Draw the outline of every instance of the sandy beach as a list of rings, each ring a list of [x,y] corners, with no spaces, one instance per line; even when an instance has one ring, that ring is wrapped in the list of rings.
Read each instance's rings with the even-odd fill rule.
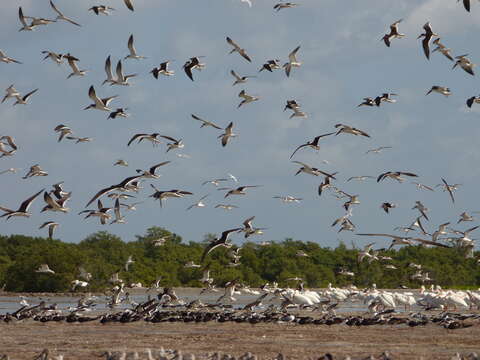
[[[457,352],[465,354],[475,351],[480,353],[480,326],[451,331],[435,325],[411,328],[405,325],[395,326],[379,326],[349,327],[345,325],[327,326],[281,324],[209,323],[202,324],[168,323],[153,324],[142,322],[123,324],[109,324],[103,325],[97,322],[77,324],[57,323],[41,323],[30,320],[22,323],[0,324],[0,353],[8,353],[13,360],[30,359],[44,348],[48,348],[53,355],[63,354],[66,360],[94,358],[107,350],[117,350],[138,351],[142,359],[146,357],[144,350],[148,348],[157,349],[161,347],[181,350],[186,353],[193,353],[197,356],[216,351],[239,355],[247,351],[257,354],[260,358],[270,358],[281,352],[293,359],[314,358],[329,352],[337,356],[367,357],[371,354],[377,356],[383,351],[388,350],[394,359],[449,359]]]

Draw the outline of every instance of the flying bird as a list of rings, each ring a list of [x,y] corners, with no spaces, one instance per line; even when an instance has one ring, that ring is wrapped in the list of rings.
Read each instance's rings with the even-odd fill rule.
[[[281,2],[279,3],[278,3],[273,7],[277,12],[281,10],[281,9],[292,8],[297,6],[300,5],[295,3],[289,2]]]
[[[427,59],[431,58],[430,57],[430,49],[429,45],[432,38],[434,37],[438,37],[438,34],[434,33],[431,27],[431,26],[430,22],[427,22],[423,27],[425,33],[420,34],[417,39],[423,38],[422,43],[424,53]]]
[[[342,133],[346,133],[351,134],[356,136],[360,135],[366,137],[370,137],[367,133],[363,131],[353,127],[343,124],[336,124],[334,127],[339,129],[336,133],[335,135],[338,135]]]
[[[154,68],[150,71],[155,79],[158,79],[159,74],[166,76],[173,76],[175,72],[173,70],[169,70],[168,68],[168,64],[172,61],[164,61],[166,62],[162,62],[159,66]]]
[[[11,218],[12,217],[30,217],[31,215],[28,211],[30,207],[33,202],[45,189],[43,189],[38,192],[27,199],[21,203],[19,208],[15,211],[8,208],[2,207],[0,205],[0,210],[4,211],[5,213],[0,216],[0,218],[5,216],[7,220]]]
[[[133,0],[124,0],[124,2],[127,8],[133,12],[134,10],[133,4]]]
[[[94,104],[92,104],[84,108],[84,110],[91,109],[95,109],[103,111],[108,111],[108,112],[112,111],[108,106],[110,102],[114,99],[118,97],[118,95],[110,96],[112,97],[102,98],[102,99],[97,96],[93,85],[89,87],[88,95],[90,99],[94,101]]]
[[[405,179],[401,176],[417,177],[419,176],[415,174],[410,172],[394,171],[390,171],[380,174],[377,178],[377,182],[379,182],[387,178],[395,179],[399,182],[403,182]]]
[[[92,7],[88,9],[88,11],[92,11],[97,15],[101,14],[106,15],[110,15],[109,10],[115,10],[115,9],[109,6],[101,5],[97,5],[99,6],[92,6]]]
[[[58,9],[55,5],[52,0],[50,0],[50,4],[52,8],[57,14],[56,20],[63,20],[68,22],[72,24],[77,26],[81,26],[80,24],[67,17],[60,11]]]
[[[225,195],[224,198],[226,198],[232,195],[246,195],[245,189],[252,188],[260,187],[262,185],[248,185],[246,186],[241,186],[234,189],[229,190]]]
[[[114,185],[112,185],[97,192],[87,204],[86,207],[87,207],[96,200],[102,196],[109,193],[113,191],[127,191],[132,189],[132,186],[134,182],[139,180],[142,176],[143,175],[138,175],[134,176],[128,177],[118,184]]]
[[[292,67],[300,67],[302,63],[297,60],[296,55],[296,54],[300,48],[300,46],[298,46],[288,55],[289,61],[283,65],[283,68],[284,66],[287,77],[291,76],[290,75],[290,74]]]
[[[30,97],[40,89],[37,88],[27,93],[27,94],[22,97],[19,95],[15,96],[16,98],[16,102],[13,104],[14,106],[18,104],[25,105],[27,104]]]
[[[52,221],[48,221],[44,223],[38,228],[40,229],[44,229],[42,228],[48,227],[49,239],[52,239],[54,231],[59,225],[57,222]]]
[[[401,38],[405,36],[405,34],[399,33],[398,26],[402,21],[404,19],[401,19],[397,21],[390,25],[390,33],[384,35],[382,39],[387,47],[390,47],[391,43],[391,39]]]
[[[128,147],[134,141],[138,139],[137,144],[144,140],[147,140],[151,142],[154,147],[160,143],[162,142],[157,138],[161,135],[158,133],[154,133],[150,134],[138,133],[140,134],[135,134],[129,141],[127,145]]]
[[[229,37],[226,37],[226,40],[233,48],[230,52],[231,55],[233,52],[237,52],[245,59],[249,62],[251,62],[251,59],[246,52],[246,50],[242,48],[237,44]]]
[[[231,137],[235,137],[239,135],[233,133],[233,122],[229,122],[231,123],[225,128],[225,132],[217,137],[220,138],[221,138],[221,143],[223,147],[225,147],[229,141]]]
[[[475,65],[467,58],[468,54],[464,54],[466,55],[461,55],[456,57],[457,61],[455,63],[452,68],[453,69],[458,66],[460,66],[464,71],[473,76],[474,74],[473,68]]]
[[[213,122],[202,119],[199,117],[193,114],[191,114],[191,117],[196,120],[202,122],[200,128],[207,127],[209,126],[214,128],[219,129],[221,130],[222,128],[214,123]]]
[[[199,57],[192,57],[185,63],[183,67],[186,74],[192,81],[194,81],[192,71],[194,69],[201,70],[206,66],[204,63],[200,63]]]
[[[201,258],[201,262],[203,263],[207,255],[216,248],[220,247],[221,246],[228,248],[232,247],[232,243],[228,242],[230,234],[238,231],[242,229],[240,228],[235,228],[233,229],[225,230],[221,235],[219,238],[216,238],[208,244],[204,250],[204,251]]]
[[[88,70],[83,70],[79,69],[77,63],[80,60],[69,53],[66,54],[62,56],[66,59],[67,59],[68,64],[72,70],[72,74],[71,72],[67,77],[67,79],[69,79],[74,76],[83,76],[86,74]]]
[[[336,133],[334,132],[330,133],[329,133],[317,136],[312,140],[297,147],[290,157],[290,160],[298,150],[304,147],[309,147],[313,149],[318,151],[320,150],[319,141],[322,138]]]
[[[243,105],[256,101],[260,99],[260,97],[249,95],[244,91],[246,90],[242,90],[238,95],[238,97],[244,98],[243,99],[239,104],[237,107],[238,108],[239,108]]]
[[[437,92],[438,93],[446,96],[447,97],[452,94],[449,88],[448,87],[438,86],[434,85],[426,94],[426,96],[433,92]]]
[[[146,57],[142,56],[137,54],[134,44],[134,38],[133,34],[131,34],[128,40],[128,43],[129,55],[125,56],[124,60],[125,59],[134,59],[138,60],[142,59],[146,59]],[[129,1],[130,0],[125,0],[125,2]],[[133,11],[133,7],[131,10]]]
[[[453,61],[454,61],[454,59],[451,54],[451,49],[448,48],[440,42],[440,38],[436,38],[433,42],[436,46],[436,47],[432,52],[432,53],[438,51],[441,53],[450,60]]]
[[[249,78],[254,78],[257,76],[239,76],[233,69],[232,71],[231,69],[230,74],[236,79],[232,86],[234,86],[241,83],[246,83]]]

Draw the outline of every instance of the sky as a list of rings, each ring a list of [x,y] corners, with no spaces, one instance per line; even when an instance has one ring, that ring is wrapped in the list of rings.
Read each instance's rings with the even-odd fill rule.
[[[44,204],[41,196],[31,205],[32,217],[0,221],[0,233],[46,236],[46,231],[37,229],[43,222],[52,220],[60,223],[54,238],[77,243],[96,231],[105,230],[129,242],[152,226],[162,226],[189,241],[201,241],[205,235],[240,226],[247,217],[255,216],[254,225],[268,229],[253,241],[293,239],[334,247],[341,241],[359,246],[371,241],[354,234],[376,232],[394,234],[393,227],[410,224],[418,214],[412,207],[418,199],[429,208],[427,229],[433,233],[439,224],[449,221],[460,230],[478,223],[456,224],[460,213],[480,210],[478,185],[480,153],[478,149],[480,105],[467,109],[465,99],[480,93],[477,77],[464,72],[439,53],[434,53],[427,61],[417,37],[428,20],[454,55],[468,54],[475,64],[480,57],[476,39],[480,25],[480,4],[473,2],[471,13],[467,13],[460,2],[439,0],[355,1],[348,5],[334,0],[299,0],[299,7],[274,12],[272,0],[253,0],[252,8],[239,0],[134,0],[135,12],[130,12],[120,0],[104,1],[115,9],[109,17],[86,11],[97,2],[56,0],[56,7],[83,26],[79,27],[64,22],[38,27],[32,32],[19,32],[18,5],[27,16],[51,18],[55,16],[47,0],[0,1],[0,49],[24,64],[0,64],[0,90],[13,84],[22,94],[39,87],[27,105],[14,105],[11,99],[0,105],[0,134],[13,136],[19,148],[14,156],[0,158],[0,169],[21,168],[16,174],[1,174],[0,206],[16,209],[22,201],[38,191],[62,180],[66,191],[72,191],[69,214],[39,213]],[[95,219],[85,219],[78,214],[97,191],[167,159],[173,162],[159,169],[161,179],[144,181],[134,201],[143,201],[136,211],[124,212],[128,223],[103,226]],[[358,194],[361,203],[352,207],[356,232],[340,232],[330,224],[344,213],[342,202],[327,192],[318,197],[316,189],[323,179],[303,173],[293,176],[299,167],[288,158],[296,147],[318,135],[334,131],[339,122],[367,131],[371,138],[343,134],[322,139],[320,152],[303,148],[293,158],[330,173],[338,172],[334,185],[350,194]],[[440,187],[434,192],[419,190],[408,180],[401,184],[389,179],[379,183],[372,179],[346,182],[350,176],[369,175],[376,177],[385,171],[409,171],[419,175],[418,181],[433,187],[444,178],[451,184],[460,184],[454,205]],[[113,64],[128,54],[127,39],[134,33],[136,50],[147,59],[122,61],[125,74],[137,73],[128,87],[101,85],[106,76],[103,69],[106,57],[111,55]],[[131,117],[107,120],[108,112],[82,109],[91,103],[87,89],[93,84],[100,97],[118,95],[110,107],[127,107]],[[126,147],[133,134],[154,132],[183,139],[186,148],[165,153],[165,143],[155,148],[144,142]],[[80,59],[79,68],[89,70],[85,76],[67,79],[70,70],[66,64],[58,65],[48,60],[42,62],[44,50],[71,54]],[[224,186],[263,185],[248,190],[246,195],[223,198],[225,191],[219,191],[212,185],[200,185],[208,179],[228,177],[228,172],[238,177],[238,184],[230,181]],[[286,63],[289,53],[300,44],[298,58],[303,64],[287,78],[283,70],[257,72],[264,62],[274,58]],[[237,136],[223,149],[216,129],[202,127],[190,117],[192,113],[225,127],[231,121]],[[162,209],[152,197],[151,183],[161,190],[180,189],[194,192],[193,196],[167,200]],[[365,96],[374,97],[384,92],[398,93],[396,104],[383,103],[379,108],[357,107]],[[93,137],[93,142],[77,144],[67,140],[58,143],[54,127],[60,124],[68,125],[78,137]],[[204,56],[205,70],[193,72],[194,82],[187,78],[181,66],[191,56]],[[394,39],[389,49],[380,41],[391,23],[399,19],[404,38]],[[176,75],[155,80],[148,72],[168,59]],[[288,98],[297,100],[308,118],[289,118],[290,111],[282,111]],[[231,51],[225,37],[234,39],[252,57],[252,64]],[[22,179],[30,166],[39,163],[49,176]],[[261,99],[237,109],[241,89]],[[433,85],[449,86],[453,94],[448,98],[436,93],[424,96]],[[256,76],[244,84],[233,86],[232,68],[239,74]],[[272,196],[291,195],[304,199],[299,203],[285,204]],[[207,193],[206,208],[185,209]],[[379,208],[383,201],[398,205],[387,215]],[[380,154],[364,154],[367,150],[381,146],[392,146]],[[231,211],[213,208],[221,202],[239,206]],[[127,160],[129,167],[112,166],[117,159]],[[233,240],[239,244],[244,237],[234,234]],[[377,238],[377,244],[386,246],[388,240]],[[191,156],[179,158],[178,153]]]

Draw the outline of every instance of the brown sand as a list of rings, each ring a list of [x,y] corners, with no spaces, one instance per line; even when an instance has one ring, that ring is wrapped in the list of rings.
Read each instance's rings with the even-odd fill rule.
[[[56,323],[39,323],[30,320],[22,323],[8,324],[0,324],[0,353],[7,353],[12,360],[30,359],[44,348],[48,348],[52,355],[64,354],[66,359],[94,359],[105,350],[118,350],[139,351],[141,358],[147,359],[143,349],[173,348],[200,355],[215,351],[239,354],[250,351],[262,358],[272,357],[280,352],[293,359],[315,358],[328,352],[340,356],[350,355],[354,357],[358,356],[379,355],[383,350],[388,350],[394,359],[449,359],[457,352],[466,354],[473,351],[480,352],[480,326],[455,330],[447,330],[436,325],[411,328],[405,325],[387,326],[350,327],[343,325],[326,326],[281,324],[211,323],[194,324],[174,323],[165,323],[153,324],[142,322],[126,324],[114,324],[84,323],[80,324]]]

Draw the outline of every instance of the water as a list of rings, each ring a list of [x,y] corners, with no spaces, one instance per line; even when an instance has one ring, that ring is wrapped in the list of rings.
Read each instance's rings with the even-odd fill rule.
[[[52,294],[51,296],[25,296],[27,302],[32,306],[40,303],[40,301],[45,301],[48,305],[56,303],[59,310],[67,310],[68,308],[77,306],[77,302],[82,296],[82,292],[75,296],[60,296]],[[217,292],[211,292],[200,295],[201,289],[191,288],[179,288],[174,290],[178,297],[187,303],[196,299],[200,299],[203,303],[207,304],[216,303],[218,298],[224,293],[222,288]],[[15,311],[21,307],[20,303],[21,299],[20,296],[0,295],[0,314],[11,313]],[[336,309],[337,313],[358,312],[364,312],[368,310],[365,304],[361,300],[341,302]],[[242,294],[234,296],[238,300],[232,304],[233,308],[238,309],[258,298],[260,295]],[[140,303],[146,301],[149,295],[146,289],[127,289],[133,302]],[[98,295],[95,300],[97,304],[95,307],[95,312],[106,312],[112,310],[105,305],[109,299],[104,295]],[[122,303],[114,309],[117,310],[131,308],[131,305]],[[155,298],[158,292],[150,291],[150,297]],[[269,304],[270,295],[264,304]],[[421,308],[412,308],[412,310],[418,310]]]

